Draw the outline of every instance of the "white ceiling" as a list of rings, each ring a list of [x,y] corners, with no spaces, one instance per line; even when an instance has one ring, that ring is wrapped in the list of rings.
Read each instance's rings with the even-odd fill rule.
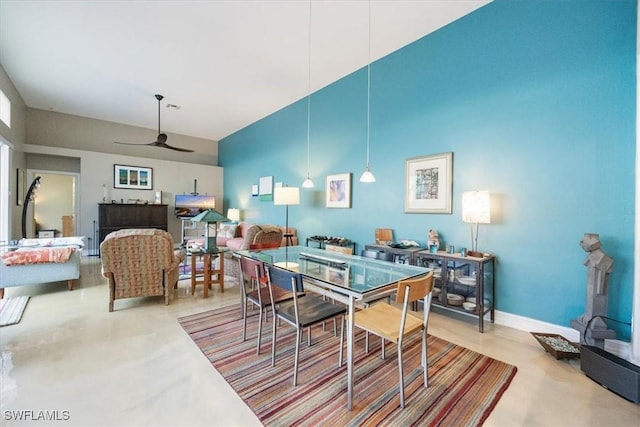
[[[108,1],[0,0],[0,62],[29,107],[157,129],[157,103],[153,94],[164,94],[163,108],[167,103],[179,105],[180,109],[162,108],[162,131],[218,140],[288,105],[317,90],[366,65],[369,59],[374,61],[486,4],[489,0],[371,0],[371,34],[369,38],[369,2],[361,0],[313,0],[311,7],[308,0]]]

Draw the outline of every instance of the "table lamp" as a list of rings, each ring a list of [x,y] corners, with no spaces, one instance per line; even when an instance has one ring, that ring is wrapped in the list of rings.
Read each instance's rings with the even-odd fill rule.
[[[210,224],[215,224],[218,222],[228,222],[231,220],[216,211],[212,209],[209,209],[202,212],[196,216],[192,218],[192,222],[203,222],[207,224],[205,230],[205,251],[210,252],[217,250],[216,237],[216,227],[214,227],[214,232],[213,236],[210,236],[209,233]]]
[[[472,251],[467,253],[471,256],[480,257],[483,255],[477,251],[477,246],[478,228],[480,223],[486,224],[490,223],[490,195],[488,191],[471,191],[462,193],[462,221],[470,224],[471,229]]]
[[[289,231],[288,224],[288,205],[300,205],[300,196],[298,187],[276,187],[274,191],[274,205],[286,205],[286,214],[285,231],[284,236],[286,240],[286,246],[290,246],[292,243],[292,235]]]
[[[229,208],[228,211],[227,216],[231,222],[232,221],[235,222],[239,222],[240,220],[240,210],[235,208]]]

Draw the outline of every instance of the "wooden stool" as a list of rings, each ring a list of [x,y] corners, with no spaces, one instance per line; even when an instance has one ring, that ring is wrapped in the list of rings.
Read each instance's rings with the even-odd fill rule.
[[[220,292],[224,292],[224,258],[223,253],[191,252],[191,294],[194,295],[196,285],[203,284],[204,288],[203,297],[208,299],[208,292],[211,288],[213,284],[218,283],[220,287]],[[203,272],[203,280],[197,280],[196,261],[197,256],[202,256],[204,265]],[[213,265],[216,258],[220,258],[219,267],[217,270]],[[216,276],[215,280],[212,276]]]

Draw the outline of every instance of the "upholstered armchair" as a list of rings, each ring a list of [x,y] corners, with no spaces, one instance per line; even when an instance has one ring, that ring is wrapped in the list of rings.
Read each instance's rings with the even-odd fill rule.
[[[103,276],[109,280],[109,312],[113,311],[114,301],[118,299],[147,296],[156,296],[165,295],[165,304],[169,304],[169,292],[177,283],[180,263],[184,260],[184,253],[180,251],[174,251],[172,237],[168,232],[157,229],[125,229],[109,233],[100,246]]]

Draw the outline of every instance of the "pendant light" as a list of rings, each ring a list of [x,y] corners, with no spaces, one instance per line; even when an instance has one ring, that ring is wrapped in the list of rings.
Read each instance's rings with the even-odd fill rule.
[[[367,183],[371,183],[376,181],[375,177],[371,171],[369,166],[370,146],[370,73],[371,51],[371,1],[369,0],[368,6],[369,8],[368,31],[368,44],[369,42],[368,51],[367,76],[367,128],[366,141],[367,145],[366,158],[366,168],[360,178],[360,182]]]
[[[307,112],[307,177],[302,184],[302,188],[313,188],[314,184],[310,177],[309,168],[310,170],[310,104],[311,88],[310,84],[311,80],[311,0],[309,0],[309,19],[308,42],[308,79]]]

